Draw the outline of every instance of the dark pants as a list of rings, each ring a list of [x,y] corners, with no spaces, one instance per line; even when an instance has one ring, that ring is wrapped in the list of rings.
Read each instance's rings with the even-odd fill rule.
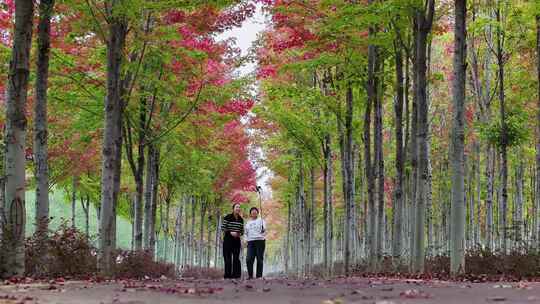
[[[257,240],[253,241],[249,241],[247,247],[247,255],[246,259],[249,278],[253,278],[253,268],[255,257],[257,260],[257,266],[256,277],[258,278],[262,277],[263,271],[263,265],[265,246],[265,240]]]
[[[225,270],[224,277],[226,279],[237,278],[241,278],[241,265],[239,257],[240,251],[241,243],[239,238],[226,237],[224,238],[223,247],[224,266]]]

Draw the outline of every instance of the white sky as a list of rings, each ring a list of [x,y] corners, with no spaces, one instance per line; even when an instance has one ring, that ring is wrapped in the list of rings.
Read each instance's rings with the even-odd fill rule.
[[[257,35],[265,29],[268,22],[267,18],[262,11],[262,6],[258,4],[255,14],[250,18],[243,22],[242,26],[228,31],[218,36],[218,40],[222,40],[232,38],[236,38],[236,46],[240,48],[242,56],[247,55],[249,50],[257,39]],[[257,184],[263,188],[263,196],[267,198],[271,197],[271,188],[266,184],[268,180],[272,175],[272,172],[265,167],[257,168]],[[255,71],[256,67],[256,63],[247,63],[239,68],[238,72],[241,76],[245,76]],[[262,155],[262,151],[258,148],[256,152]]]
[[[266,19],[263,13],[260,5],[258,5],[255,14],[250,18],[244,21],[241,27],[237,28],[227,31],[219,36],[218,39],[222,40],[230,38],[235,38],[237,43],[237,47],[241,48],[242,55],[246,55],[249,49],[257,38],[257,35],[265,29],[266,25]],[[241,75],[245,75],[253,71],[256,67],[254,63],[244,65],[239,71]]]

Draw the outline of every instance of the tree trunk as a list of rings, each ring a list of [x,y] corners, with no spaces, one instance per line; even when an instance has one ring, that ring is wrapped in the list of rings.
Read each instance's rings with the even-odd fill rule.
[[[201,199],[200,220],[200,225],[198,251],[199,251],[198,258],[198,266],[201,267],[203,266],[203,258],[204,238],[205,218],[207,206],[207,202],[206,198]]]
[[[368,45],[368,74],[367,93],[368,97],[366,105],[363,136],[364,140],[364,153],[366,177],[367,181],[368,207],[368,228],[369,228],[366,245],[369,249],[368,259],[369,265],[371,271],[377,271],[378,266],[377,253],[377,249],[378,239],[377,241],[378,230],[383,228],[377,224],[377,211],[375,207],[375,176],[374,172],[375,166],[371,159],[371,107],[374,106],[378,97],[378,78],[377,74],[378,62],[378,51],[376,45]],[[374,30],[370,28],[370,35],[374,36]]]
[[[113,243],[116,235],[115,218],[115,178],[117,171],[118,154],[116,150],[121,143],[115,143],[120,137],[121,130],[118,125],[118,117],[122,115],[121,75],[123,56],[123,50],[127,33],[127,25],[125,20],[116,14],[116,10],[119,5],[116,0],[107,0],[108,15],[110,16],[109,31],[109,35],[107,43],[107,94],[105,102],[105,123],[102,156],[103,154],[102,168],[100,218],[100,234],[98,264],[99,271],[105,274],[110,273],[112,262]]]
[[[305,214],[306,204],[304,174],[304,167],[302,163],[300,165],[300,172],[298,192],[298,207],[297,212],[299,228],[297,231],[298,235],[299,244],[299,272],[302,277],[305,276],[306,256],[306,250],[307,252],[305,234],[306,228],[306,218]]]
[[[134,232],[133,230],[134,238],[134,249],[138,251],[143,249],[143,194],[144,190],[143,185],[143,171],[142,169],[137,172],[135,179],[136,191],[134,205]],[[138,157],[140,164],[140,168],[144,167],[144,149],[141,149],[140,153],[143,155]]]
[[[497,29],[497,50],[498,78],[499,82],[498,85],[501,121],[501,158],[501,208],[502,206],[501,215],[502,219],[500,222],[503,227],[499,227],[502,231],[502,250],[505,254],[508,248],[507,243],[507,205],[508,195],[507,191],[508,177],[507,140],[505,99],[504,84],[504,65],[505,63],[503,46],[504,34],[499,26]],[[497,3],[496,16],[497,22],[501,23],[501,12],[500,3]]]
[[[331,275],[333,263],[332,255],[333,249],[333,242],[332,199],[332,160],[331,139],[329,133],[325,137],[323,145],[324,163],[323,173],[324,177],[324,248],[324,264],[327,275]]]
[[[373,172],[377,175],[373,176],[377,182],[376,188],[377,210],[377,231],[375,239],[376,239],[376,252],[377,268],[380,267],[380,263],[382,262],[383,254],[385,247],[386,223],[384,200],[384,165],[383,142],[383,106],[382,104],[383,100],[382,93],[385,89],[377,90],[377,92],[374,102],[375,109],[374,114],[374,143],[375,159]],[[381,79],[380,83],[383,84],[385,80]],[[384,66],[384,65],[381,61],[381,65]]]
[[[536,149],[536,164],[535,177],[536,175],[535,184],[535,199],[534,203],[535,207],[535,212],[533,215],[535,219],[536,226],[533,227],[533,231],[536,249],[540,251],[540,14],[536,16],[536,36],[537,68],[538,86],[537,107],[538,107],[536,115],[537,120]]]
[[[154,256],[155,252],[156,238],[157,237],[156,232],[156,217],[158,201],[159,193],[158,194],[159,182],[159,151],[156,147],[153,152],[152,159],[152,172],[151,176],[152,184],[151,201],[152,199],[151,206],[152,204],[151,213],[151,220],[149,233],[150,235],[149,244],[150,250]]]
[[[396,265],[401,264],[399,260],[402,256],[403,202],[404,162],[405,158],[404,154],[403,135],[403,113],[404,93],[403,64],[402,51],[398,41],[394,44],[395,52],[396,76],[396,96],[394,101],[395,119],[396,149],[396,161],[395,165],[396,169],[396,183],[394,192],[393,225],[393,231],[392,256]]]
[[[311,274],[311,271],[314,264],[315,242],[315,237],[316,233],[315,228],[315,213],[316,207],[315,202],[316,198],[315,187],[316,178],[315,173],[315,168],[312,166],[310,169],[310,195],[309,218],[309,229],[308,252],[308,266],[309,264],[308,274]]]
[[[345,200],[345,213],[344,248],[344,266],[345,275],[348,276],[350,271],[351,245],[351,237],[354,226],[353,210],[354,198],[354,177],[352,157],[353,147],[353,113],[354,109],[353,104],[353,94],[351,86],[347,87],[346,101],[345,130],[343,156],[344,158],[342,163],[345,170],[345,190],[344,194]]]
[[[3,253],[5,265],[4,273],[7,277],[24,275],[24,245],[26,216],[25,201],[25,168],[26,158],[25,149],[27,120],[25,113],[29,75],[29,61],[32,33],[33,1],[25,0],[15,0],[15,25],[13,39],[13,44],[7,84],[6,104],[5,149],[5,174],[6,178],[4,210],[4,227],[3,240],[6,246]]]
[[[77,192],[78,178],[75,176],[73,176],[72,179],[72,188],[71,207],[71,224],[73,228],[76,228],[76,206]]]
[[[39,6],[39,21],[38,26],[37,49],[36,79],[35,86],[34,119],[34,145],[33,149],[34,153],[36,186],[36,210],[35,221],[37,226],[37,230],[46,233],[48,229],[49,213],[49,199],[48,195],[49,189],[48,150],[47,140],[48,135],[47,112],[47,96],[49,69],[50,47],[50,25],[51,17],[54,7],[54,0],[41,0]]]
[[[89,222],[90,204],[90,196],[88,195],[86,195],[86,204],[84,198],[81,194],[81,205],[85,215],[85,233],[88,239],[89,237]]]
[[[182,235],[183,229],[182,231],[183,225],[182,226],[183,220],[183,212],[186,199],[183,195],[182,198],[178,207],[177,206],[177,211],[175,225],[175,236],[174,234],[175,242],[174,259],[174,263],[178,269],[181,263],[181,258],[183,253],[182,250]]]
[[[216,215],[217,222],[216,225],[215,241],[214,260],[214,267],[218,268],[218,259],[220,251],[219,252],[221,236],[220,230],[221,224],[221,212],[219,208],[217,208]]]
[[[153,176],[153,172],[154,164],[153,166],[154,156],[154,146],[149,144],[147,152],[146,175],[144,195],[145,200],[144,207],[144,214],[143,245],[145,250],[150,250],[150,234],[152,222],[152,206]]]
[[[416,68],[416,88],[415,93],[418,105],[417,124],[418,165],[417,184],[417,191],[415,225],[415,234],[416,238],[415,243],[413,265],[413,272],[424,273],[425,251],[425,226],[426,204],[428,199],[429,181],[429,174],[428,169],[429,157],[428,132],[429,132],[427,86],[427,48],[428,36],[432,28],[434,9],[434,0],[427,0],[426,8],[427,12],[417,9],[415,18],[416,34],[416,54],[415,58]]]
[[[523,227],[523,211],[524,195],[523,191],[524,181],[524,170],[523,155],[520,156],[515,172],[515,184],[516,188],[514,198],[514,208],[513,227],[514,233],[515,249],[519,249],[523,245],[522,241],[524,240]]]
[[[284,262],[285,272],[288,276],[289,273],[290,267],[290,254],[289,247],[290,249],[291,228],[291,206],[290,199],[287,203],[287,232],[285,240],[284,249]]]
[[[195,216],[196,208],[196,203],[197,199],[193,196],[191,200],[192,207],[191,210],[191,224],[189,240],[190,253],[189,260],[189,264],[190,266],[194,266],[195,262],[195,232],[195,222],[196,214]]]
[[[482,191],[480,167],[481,163],[480,146],[480,142],[477,142],[474,144],[475,148],[476,160],[475,172],[474,172],[476,188],[476,209],[475,207],[476,214],[473,223],[474,235],[473,237],[474,245],[481,248],[481,242],[482,244],[480,232],[481,204],[481,195]]]
[[[466,217],[464,180],[464,167],[465,121],[464,117],[465,105],[466,50],[466,0],[455,0],[454,61],[453,100],[453,114],[452,143],[450,156],[452,167],[452,172],[451,233],[451,273],[454,275],[465,272],[465,221]]]
[[[168,196],[165,202],[166,204],[165,208],[166,206],[165,217],[161,219],[164,224],[163,225],[164,245],[163,261],[168,262],[169,244],[169,236],[170,236],[169,232],[169,228],[170,208],[170,202],[171,198],[172,197]]]

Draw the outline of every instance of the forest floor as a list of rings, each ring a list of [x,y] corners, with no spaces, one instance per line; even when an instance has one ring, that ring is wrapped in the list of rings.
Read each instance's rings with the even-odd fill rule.
[[[175,303],[195,304],[204,303],[223,303],[276,304],[281,303],[294,304],[309,303],[332,304],[358,303],[375,304],[422,303],[448,304],[453,303],[540,303],[540,282],[532,283],[519,282],[511,283],[500,282],[494,283],[479,283],[451,282],[432,280],[418,280],[371,278],[353,278],[326,280],[304,280],[274,279],[232,282],[221,280],[196,280],[184,279],[178,280],[116,281],[104,282],[82,281],[67,281],[59,280],[47,282],[13,283],[0,285],[0,304],[22,304],[47,303],[62,304],[69,303],[92,304],[144,304],[158,303],[162,304]]]

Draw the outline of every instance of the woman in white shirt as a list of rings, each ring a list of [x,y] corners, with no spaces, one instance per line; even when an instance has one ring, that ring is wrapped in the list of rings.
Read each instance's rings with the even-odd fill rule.
[[[259,217],[259,210],[255,207],[250,208],[250,218],[247,222],[244,229],[247,242],[247,253],[246,260],[248,272],[248,279],[253,279],[253,267],[255,259],[257,259],[257,263],[256,278],[261,278],[263,273],[263,263],[265,247],[266,225],[263,219]]]

